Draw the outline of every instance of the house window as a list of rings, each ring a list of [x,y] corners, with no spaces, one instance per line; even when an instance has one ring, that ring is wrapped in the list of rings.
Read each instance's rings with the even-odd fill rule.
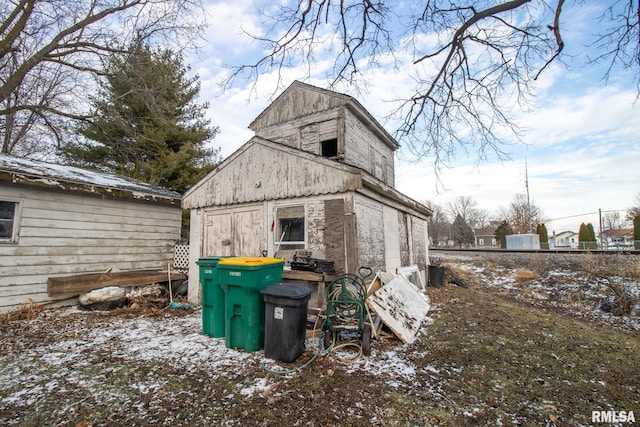
[[[480,246],[484,246],[484,239],[482,238],[479,239],[479,244]]]
[[[275,230],[276,234],[275,239],[277,250],[286,250],[305,249],[305,210],[304,206],[289,206],[287,207],[280,207],[276,209]]]
[[[338,156],[338,143],[336,138],[328,140],[321,141],[321,156],[329,158]]]
[[[16,242],[17,227],[19,203],[14,201],[0,200],[0,242]]]

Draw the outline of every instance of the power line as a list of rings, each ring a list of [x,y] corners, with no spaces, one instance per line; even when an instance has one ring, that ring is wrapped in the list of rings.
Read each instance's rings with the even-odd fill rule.
[[[592,215],[602,213],[621,212],[625,212],[626,210],[627,209],[623,209],[619,210],[610,210],[598,212],[599,211],[575,215],[552,219],[547,220],[550,222],[559,220],[568,219],[585,216],[590,215]]]
[[[573,218],[590,215],[597,214],[598,214],[597,210],[596,212],[593,212],[581,214],[570,216],[552,219],[548,220],[550,222],[560,220]]]

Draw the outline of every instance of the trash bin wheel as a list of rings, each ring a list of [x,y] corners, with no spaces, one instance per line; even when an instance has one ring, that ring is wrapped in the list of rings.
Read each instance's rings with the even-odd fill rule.
[[[369,356],[371,353],[371,326],[369,323],[365,323],[363,327],[362,338],[362,352],[365,356]]]

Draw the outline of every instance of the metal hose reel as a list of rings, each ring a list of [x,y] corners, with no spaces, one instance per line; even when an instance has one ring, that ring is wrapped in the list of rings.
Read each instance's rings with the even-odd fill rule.
[[[349,332],[357,334],[360,340],[363,354],[370,355],[371,324],[365,322],[366,316],[366,305],[367,290],[364,282],[372,273],[372,269],[368,267],[361,267],[358,271],[358,275],[350,274],[342,274],[330,283],[326,290],[326,317],[324,337],[324,345],[327,349],[333,344],[339,341],[341,332]]]

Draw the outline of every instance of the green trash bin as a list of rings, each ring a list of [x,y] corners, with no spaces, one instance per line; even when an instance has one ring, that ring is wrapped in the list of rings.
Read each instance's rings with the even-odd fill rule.
[[[225,294],[222,288],[219,284],[217,267],[220,260],[227,257],[217,256],[210,256],[199,259],[196,263],[199,267],[199,275],[201,287],[202,303],[202,334],[218,338],[225,336]]]
[[[264,328],[265,320],[264,301],[260,291],[268,286],[282,282],[284,259],[274,258],[248,257],[222,258],[218,264],[219,283],[225,294],[225,343],[227,348],[236,348],[251,352],[261,349],[264,344]]]

